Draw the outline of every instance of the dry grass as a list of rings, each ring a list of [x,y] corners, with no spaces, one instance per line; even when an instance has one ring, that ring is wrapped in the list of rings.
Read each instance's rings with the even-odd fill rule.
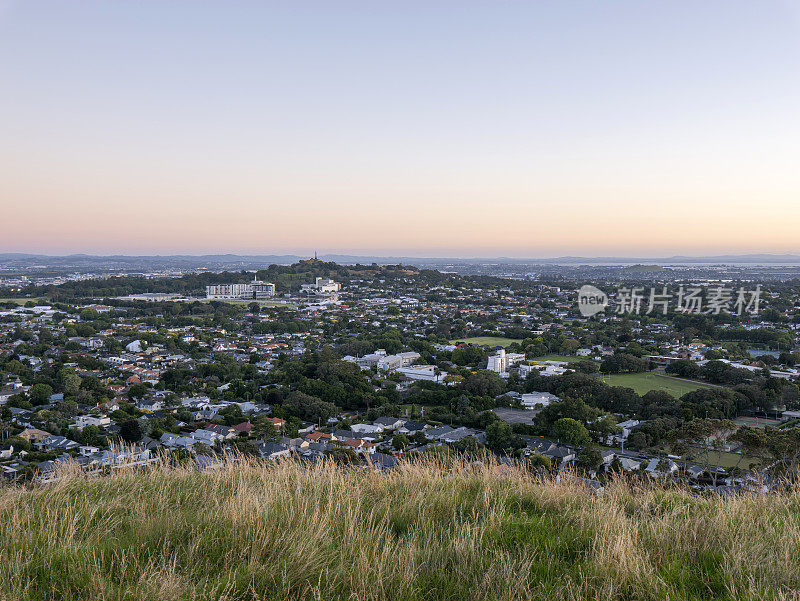
[[[727,498],[698,498],[682,491],[612,485],[599,499],[567,484],[533,479],[522,472],[501,473],[493,467],[438,463],[404,464],[387,475],[329,465],[265,464],[237,461],[210,473],[163,465],[151,471],[90,479],[75,472],[47,488],[0,488],[0,599],[4,600],[330,599],[522,599],[795,599],[800,586],[800,494]]]

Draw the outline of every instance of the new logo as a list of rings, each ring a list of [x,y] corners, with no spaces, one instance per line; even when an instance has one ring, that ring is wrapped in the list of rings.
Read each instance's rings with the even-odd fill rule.
[[[589,317],[601,312],[608,306],[608,296],[601,290],[591,285],[584,285],[578,291],[578,307],[582,316]]]

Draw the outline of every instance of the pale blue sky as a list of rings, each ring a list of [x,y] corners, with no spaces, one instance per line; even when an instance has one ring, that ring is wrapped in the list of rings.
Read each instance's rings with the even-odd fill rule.
[[[327,2],[0,1],[0,208],[13,226],[0,251],[71,252],[335,251],[431,255],[688,254],[704,252],[800,251],[800,5],[796,2],[600,2]]]

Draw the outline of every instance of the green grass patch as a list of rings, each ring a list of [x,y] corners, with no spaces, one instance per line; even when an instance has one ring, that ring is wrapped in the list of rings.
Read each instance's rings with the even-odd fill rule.
[[[255,303],[262,307],[280,307],[293,306],[292,303],[281,301],[259,301],[251,299],[193,299],[190,301],[183,301],[186,302],[199,302],[203,303],[218,302],[236,305],[244,305],[246,306]]]
[[[705,450],[697,450],[687,454],[686,460],[690,463],[705,463],[706,461],[713,466],[718,466],[726,470],[738,466],[740,469],[745,470],[760,466],[764,463],[759,458],[746,455],[743,457],[737,453],[725,451],[709,451],[707,456]]]
[[[458,344],[464,342],[474,345],[479,345],[498,346],[507,347],[514,343],[520,343],[521,340],[502,337],[484,336],[478,336],[480,337],[463,338],[451,341],[451,344]]]
[[[45,297],[37,297],[33,298],[23,297],[15,297],[11,298],[0,298],[0,303],[13,303],[21,306],[31,301],[37,304],[42,305],[49,304],[49,299]]]
[[[800,572],[792,560],[800,551],[800,494],[795,488],[783,494],[709,498],[653,484],[610,483],[602,496],[511,467],[502,470],[489,458],[481,464],[403,462],[388,475],[325,464],[230,462],[211,472],[159,467],[151,471],[88,479],[74,475],[47,487],[0,487],[0,599],[20,601],[54,600],[87,601],[320,599],[377,601],[516,600],[578,601],[594,599],[637,601],[700,599],[788,599],[800,586]]]
[[[646,373],[624,374],[613,374],[601,376],[603,381],[610,386],[616,386],[632,388],[637,394],[642,395],[652,390],[661,390],[669,393],[677,398],[689,392],[702,388],[711,387],[703,383],[686,381],[651,372]]]
[[[570,362],[591,361],[590,357],[586,357],[559,355],[549,355],[542,357],[538,357],[534,360],[539,361],[551,361]]]

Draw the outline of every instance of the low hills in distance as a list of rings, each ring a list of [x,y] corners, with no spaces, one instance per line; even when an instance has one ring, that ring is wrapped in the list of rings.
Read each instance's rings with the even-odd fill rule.
[[[500,257],[476,258],[348,255],[338,254],[319,254],[321,260],[343,264],[408,264],[426,267],[443,267],[454,264],[460,265],[496,263],[507,265],[573,265],[739,265],[743,266],[800,265],[800,254],[769,254],[756,254],[702,256],[640,257],[596,257],[566,256],[550,258],[518,258]],[[141,269],[174,268],[190,269],[194,268],[213,269],[233,268],[242,269],[262,268],[271,264],[288,265],[309,257],[291,254],[250,255],[228,254],[184,255],[102,255],[74,254],[61,256],[19,253],[0,253],[0,265],[9,268],[64,268],[89,269],[94,268]]]

